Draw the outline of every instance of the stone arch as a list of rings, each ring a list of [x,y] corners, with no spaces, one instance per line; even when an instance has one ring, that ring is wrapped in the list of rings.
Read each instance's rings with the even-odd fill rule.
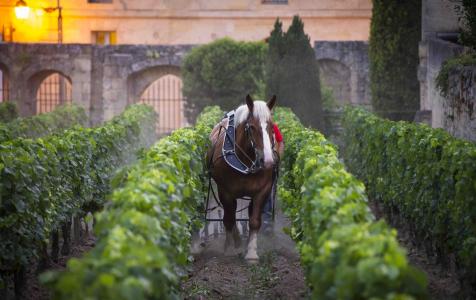
[[[322,85],[330,89],[331,90],[337,105],[342,106],[351,103],[351,71],[349,67],[341,62],[333,59],[321,59],[317,61],[319,62],[320,77]]]
[[[128,90],[128,103],[136,103],[144,92],[150,85],[161,77],[169,74],[181,78],[181,72],[180,67],[171,65],[157,65],[155,66],[147,67],[138,71],[134,72],[129,75],[127,80]]]
[[[184,116],[184,98],[182,92],[182,82],[180,68],[176,66],[167,65],[165,66],[157,66],[145,69],[130,75],[128,79],[128,103],[144,103],[152,106],[158,114],[158,121],[156,126],[156,130],[159,135],[167,134],[176,129],[186,125],[187,122]]]
[[[343,69],[347,68],[350,72],[350,103],[353,105],[360,105],[370,107],[369,67],[368,52],[368,42],[360,41],[317,41],[314,48],[317,61],[335,61],[332,65],[337,66],[337,61]]]
[[[29,88],[28,92],[29,96],[29,102],[30,110],[35,114],[43,113],[51,111],[58,105],[72,102],[72,79],[59,70],[51,69],[45,69],[47,70],[42,70],[29,77],[28,84]]]

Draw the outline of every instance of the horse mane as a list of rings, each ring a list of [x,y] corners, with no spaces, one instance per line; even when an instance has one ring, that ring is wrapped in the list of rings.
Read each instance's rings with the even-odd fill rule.
[[[253,102],[253,116],[258,119],[261,121],[259,122],[265,122],[271,119],[271,113],[266,103],[266,102],[259,100]],[[247,117],[248,119],[249,111],[248,106],[246,104],[239,106],[235,111],[235,126],[237,126],[246,121]]]

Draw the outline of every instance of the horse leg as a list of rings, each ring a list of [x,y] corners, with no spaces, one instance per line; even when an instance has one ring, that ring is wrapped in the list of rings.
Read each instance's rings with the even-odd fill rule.
[[[233,232],[236,231],[236,215],[237,201],[224,193],[219,191],[219,197],[221,202],[223,206],[224,211],[223,222],[225,227],[226,235],[225,243],[224,248],[225,255],[234,255],[231,245],[232,245],[233,240],[236,248],[236,234]]]
[[[245,257],[246,260],[252,263],[256,263],[258,261],[259,257],[257,253],[257,238],[259,230],[261,226],[261,214],[264,204],[268,192],[261,192],[253,198],[252,202],[249,209],[249,236],[247,248],[247,253]]]

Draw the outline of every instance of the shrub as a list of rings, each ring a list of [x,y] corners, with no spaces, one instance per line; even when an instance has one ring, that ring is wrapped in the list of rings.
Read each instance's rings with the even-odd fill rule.
[[[262,86],[266,45],[262,42],[239,42],[228,38],[224,38],[205,45],[194,48],[185,58],[183,63],[182,72],[184,85],[183,90],[184,95],[187,99],[186,106],[186,110],[187,116],[190,120],[194,120],[197,114],[209,105],[218,105],[225,110],[230,110],[243,103],[245,94],[253,94],[259,98],[264,95],[259,95]]]
[[[17,118],[18,117],[18,113],[16,105],[12,102],[4,102],[0,103],[0,122],[6,123],[11,121]]]
[[[297,242],[307,281],[311,287],[313,299],[426,299],[426,281],[422,273],[408,265],[404,251],[398,244],[395,230],[389,228],[384,221],[376,222],[367,205],[367,200],[363,184],[347,172],[337,156],[337,149],[318,132],[304,127],[289,110],[279,110],[276,114],[276,119],[287,142],[283,164],[284,171],[279,191],[284,211],[292,222],[290,233]]]
[[[476,144],[456,139],[441,129],[433,129],[425,125],[402,122],[394,122],[381,119],[361,109],[347,109],[344,119],[346,149],[344,157],[350,170],[365,182],[371,198],[384,204],[391,218],[398,218],[408,224],[420,246],[424,246],[429,255],[435,255],[445,264],[450,256],[455,256],[464,289],[474,289],[476,283]]]
[[[321,93],[322,99],[323,109],[327,111],[332,111],[341,108],[341,107],[337,102],[334,95],[332,88],[329,87],[323,84],[321,86]]]
[[[109,191],[109,179],[116,168],[129,159],[141,147],[146,146],[150,136],[154,134],[155,114],[152,109],[143,105],[130,106],[122,115],[96,128],[86,128],[76,127],[63,133],[34,140],[19,138],[0,144],[0,235],[2,239],[0,246],[0,263],[2,271],[14,271],[31,263],[32,258],[37,257],[41,244],[48,240],[50,233],[57,228],[61,223],[86,207],[100,207],[104,202],[105,196]],[[0,289],[5,284],[0,276]]]
[[[0,124],[0,142],[2,142],[21,137],[24,138],[37,138],[43,136],[61,132],[76,125],[88,125],[88,119],[84,109],[82,107],[74,105],[63,105],[56,108],[54,111],[47,113],[25,118],[17,118],[6,124]]]
[[[284,106],[291,107],[301,119],[305,125],[311,125],[323,129],[321,94],[318,63],[315,57],[314,51],[310,44],[309,36],[304,31],[304,25],[302,21],[298,16],[294,16],[292,23],[287,32],[282,32],[282,23],[277,19],[269,39],[268,56],[266,66],[266,97],[269,98],[273,95],[277,95],[279,103]]]
[[[373,4],[369,48],[370,70],[370,80],[373,108],[380,116],[395,120],[413,120],[415,113],[419,108],[420,102],[419,98],[420,92],[417,76],[417,69],[419,64],[418,47],[421,36],[421,0],[373,0]]]
[[[55,299],[177,299],[179,295],[178,285],[179,281],[178,272],[188,262],[188,247],[195,214],[202,213],[204,208],[205,184],[203,159],[211,129],[224,113],[215,106],[202,114],[194,128],[179,129],[153,146],[134,167],[130,168],[126,179],[113,190],[108,207],[97,216],[96,234],[99,239],[95,248],[81,259],[70,259],[66,272],[60,273],[47,273],[42,277],[53,289]]]

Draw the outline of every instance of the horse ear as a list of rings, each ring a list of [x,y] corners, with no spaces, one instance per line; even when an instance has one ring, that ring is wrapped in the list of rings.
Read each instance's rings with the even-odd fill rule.
[[[246,97],[246,103],[250,112],[254,111],[253,110],[253,106],[254,106],[253,100],[249,94]]]
[[[272,110],[275,105],[276,101],[276,95],[273,95],[271,99],[267,102],[267,107],[268,105],[269,110]]]

